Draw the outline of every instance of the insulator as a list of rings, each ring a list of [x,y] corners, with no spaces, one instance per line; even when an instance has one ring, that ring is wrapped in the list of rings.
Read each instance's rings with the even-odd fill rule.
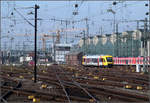
[[[149,15],[148,11],[147,13],[146,11],[146,15]]]
[[[77,4],[74,5],[76,9],[78,6],[78,4]]]
[[[13,15],[13,12],[10,14]]]
[[[145,6],[148,6],[148,4],[145,4]]]
[[[114,2],[113,1],[113,5],[116,5],[118,3]]]
[[[78,12],[73,12],[73,15],[78,15]]]

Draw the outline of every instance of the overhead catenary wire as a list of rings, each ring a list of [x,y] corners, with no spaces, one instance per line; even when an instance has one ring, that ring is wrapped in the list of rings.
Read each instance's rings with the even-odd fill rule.
[[[103,12],[100,14],[91,15],[90,18],[93,18],[98,17],[104,15],[108,13],[106,10],[105,12]],[[133,5],[139,5],[136,3],[132,4],[128,4],[120,7],[116,7],[115,11],[122,9],[124,7],[130,6]]]
[[[35,28],[35,26],[29,21],[27,21],[29,20],[25,18],[19,11],[14,8],[14,9],[25,21],[33,27]]]

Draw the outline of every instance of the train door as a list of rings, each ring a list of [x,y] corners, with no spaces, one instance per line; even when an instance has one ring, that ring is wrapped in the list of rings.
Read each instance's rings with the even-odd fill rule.
[[[97,58],[93,58],[92,61],[92,62],[94,66],[98,66],[98,62]]]
[[[106,58],[107,57],[103,58],[103,66],[107,66],[108,65],[107,62]]]
[[[97,58],[97,63],[99,67],[99,58]]]
[[[91,62],[91,58],[87,58],[87,65],[92,65]]]
[[[136,63],[136,58],[133,58],[132,63],[133,64],[135,65]]]
[[[122,58],[122,64],[125,65],[125,58]]]
[[[99,60],[99,66],[102,66],[103,64],[103,58],[100,57]]]
[[[126,58],[126,65],[128,65],[128,58]]]
[[[117,56],[116,60],[116,64],[119,64],[119,58]]]
[[[137,56],[136,59],[136,64],[139,64],[139,60]]]
[[[82,58],[82,65],[85,65],[85,58]]]
[[[85,65],[89,65],[89,58],[86,58],[85,61]]]
[[[150,57],[148,57],[148,66],[150,63]]]
[[[113,64],[116,64],[116,59],[117,58],[113,57]]]

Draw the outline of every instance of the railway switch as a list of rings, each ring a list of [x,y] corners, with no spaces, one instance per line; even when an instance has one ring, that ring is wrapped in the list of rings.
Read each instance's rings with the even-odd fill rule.
[[[133,70],[132,68],[132,72],[135,72],[134,68]]]
[[[46,73],[46,71],[44,70],[41,72]]]
[[[106,78],[102,78],[103,81],[107,79]]]
[[[33,82],[34,81],[34,77],[32,77]]]
[[[87,74],[90,76],[93,74],[91,73]]]
[[[126,69],[126,73],[127,72],[130,70]]]
[[[31,72],[28,72],[28,74],[31,74]]]
[[[11,66],[11,71],[12,73],[13,69]]]
[[[94,100],[93,99],[89,99],[90,102],[94,102]]]
[[[41,87],[42,88],[44,89],[48,87],[47,86],[46,84],[42,84]]]
[[[143,89],[142,86],[137,86],[137,90],[142,90]]]
[[[99,77],[98,76],[94,76],[94,79],[99,79]]]
[[[127,89],[131,89],[133,87],[130,85],[125,85],[126,90]]]
[[[145,73],[143,72],[139,73],[142,75]]]
[[[25,78],[21,75],[21,76],[18,77],[21,79]]]
[[[38,98],[33,98],[33,102],[35,103],[36,102],[40,102],[40,99]]]
[[[80,75],[77,73],[75,73],[75,77],[78,77]]]
[[[110,100],[113,98],[110,96],[107,98]]]
[[[28,96],[28,99],[33,99],[34,97],[35,96],[32,95]]]

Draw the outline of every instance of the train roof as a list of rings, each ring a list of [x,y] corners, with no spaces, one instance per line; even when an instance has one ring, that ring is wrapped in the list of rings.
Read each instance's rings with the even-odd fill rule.
[[[85,55],[82,57],[92,58],[96,58],[102,56],[112,56],[110,55]]]

